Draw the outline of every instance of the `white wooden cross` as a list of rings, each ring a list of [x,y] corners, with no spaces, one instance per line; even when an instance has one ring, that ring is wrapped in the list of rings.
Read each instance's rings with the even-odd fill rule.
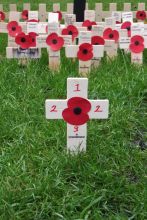
[[[71,98],[78,97],[85,99],[91,104],[91,110],[87,113],[89,117],[89,120],[94,119],[107,119],[108,117],[109,105],[109,101],[107,100],[89,100],[87,99],[88,93],[88,79],[86,78],[68,78],[67,81],[67,99],[65,100],[46,100],[45,109],[46,107],[46,118],[49,119],[64,119],[63,116],[63,111],[68,108],[68,103]],[[77,153],[82,151],[86,151],[87,131],[87,123],[80,125],[73,124],[67,123],[67,148],[68,152],[74,153],[77,154]],[[83,109],[81,110],[77,104],[72,110],[76,117],[80,117],[80,114],[82,114]],[[80,110],[77,113],[76,110]],[[81,104],[79,101],[79,105]]]
[[[91,41],[92,33],[87,31],[81,31],[79,35],[79,45],[67,45],[65,49],[67,59],[68,58],[75,58],[77,57],[78,49],[79,51],[79,46],[84,43],[91,43]],[[79,60],[79,74],[83,76],[87,76],[89,73],[91,69],[93,62],[92,60],[84,61]],[[93,45],[93,59],[101,59],[104,55],[104,45]]]
[[[84,61],[79,60],[79,74],[82,76],[87,77],[87,76],[90,72],[91,70],[92,60]],[[79,48],[80,45],[67,45],[65,49],[67,59],[68,58],[76,58],[77,56],[77,55]],[[104,46],[102,45],[93,45],[93,58],[94,58],[97,59],[95,58],[101,59],[104,55]]]

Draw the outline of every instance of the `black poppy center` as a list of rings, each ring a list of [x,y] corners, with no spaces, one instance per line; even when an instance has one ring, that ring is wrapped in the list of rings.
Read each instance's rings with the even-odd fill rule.
[[[88,50],[86,49],[84,49],[83,52],[83,54],[86,54],[84,55],[88,54]]]
[[[53,39],[52,42],[53,44],[57,44],[57,40],[55,39]]]
[[[93,44],[95,45],[99,45],[99,43],[97,42],[95,43]]]
[[[126,29],[129,31],[132,29],[128,26]]]
[[[16,27],[12,27],[12,31],[16,31]]]
[[[25,38],[21,38],[21,42],[24,43],[26,42],[26,39]]]
[[[92,26],[88,26],[88,30],[92,30]]]
[[[71,35],[74,33],[71,31],[69,31],[68,34]]]
[[[140,44],[139,41],[136,41],[135,44],[137,46]]]
[[[142,17],[145,15],[142,13],[139,15]]]
[[[77,108],[74,108],[73,112],[74,110],[74,114],[79,115],[81,114],[82,110],[80,107],[75,107]]]
[[[114,36],[113,34],[110,34],[109,37],[110,38],[112,39]]]

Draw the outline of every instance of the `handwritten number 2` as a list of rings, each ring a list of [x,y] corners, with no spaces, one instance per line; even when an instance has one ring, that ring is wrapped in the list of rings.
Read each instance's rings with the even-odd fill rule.
[[[51,107],[51,111],[49,112],[57,112],[56,105],[54,105]]]
[[[102,112],[101,108],[98,104],[98,106],[96,106],[96,110],[93,112]]]

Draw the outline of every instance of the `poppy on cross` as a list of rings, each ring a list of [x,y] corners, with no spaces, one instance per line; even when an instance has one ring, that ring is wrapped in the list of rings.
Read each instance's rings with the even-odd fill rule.
[[[79,45],[67,45],[65,49],[66,57],[69,58],[78,58],[79,60],[79,72],[82,76],[86,76],[87,78],[87,74],[90,72],[92,64],[92,59],[97,58],[97,59],[101,59],[104,55],[104,45],[92,45],[92,37],[91,32],[83,31],[81,31],[79,35]]]
[[[67,81],[67,99],[65,100],[46,100],[45,109],[46,107],[46,118],[49,119],[63,119],[67,124],[67,148],[68,152],[74,153],[77,154],[77,153],[82,151],[86,151],[87,131],[87,122],[92,119],[107,119],[108,117],[109,105],[109,101],[107,100],[89,100],[87,99],[88,93],[88,79],[86,78],[68,78]]]

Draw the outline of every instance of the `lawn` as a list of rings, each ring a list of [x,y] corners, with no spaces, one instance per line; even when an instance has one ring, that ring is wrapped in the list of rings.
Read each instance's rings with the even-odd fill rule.
[[[147,80],[146,76],[147,68],[147,52],[144,53],[144,65],[139,68],[130,64],[130,55],[125,55],[120,51],[117,59],[112,62],[107,62],[104,58],[101,65],[98,69],[92,71],[89,77],[89,98],[94,99],[109,99],[110,103],[110,112],[108,120],[95,120],[88,122],[88,135],[87,152],[74,157],[66,154],[66,124],[62,120],[52,121],[45,120],[45,101],[47,98],[54,99],[66,99],[66,85],[67,77],[78,77],[78,63],[65,58],[63,50],[61,72],[53,74],[48,68],[48,59],[47,52],[44,50],[42,58],[38,61],[31,61],[26,69],[19,67],[16,60],[0,59],[0,100],[1,104],[0,111],[0,202],[0,220],[103,220],[147,220],[147,161],[146,130],[147,122],[146,118],[147,88],[146,90]],[[1,53],[3,57],[5,55],[6,39],[7,37],[0,35]],[[5,4],[10,1],[1,1],[1,3],[5,2]],[[34,1],[38,3],[42,1]]]

